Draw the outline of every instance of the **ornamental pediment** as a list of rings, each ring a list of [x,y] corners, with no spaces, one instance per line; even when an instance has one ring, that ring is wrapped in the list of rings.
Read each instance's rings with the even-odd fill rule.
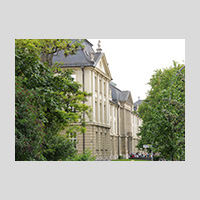
[[[96,65],[96,68],[111,79],[112,79],[110,71],[108,65],[105,55],[104,53],[101,58],[101,60],[100,58]]]

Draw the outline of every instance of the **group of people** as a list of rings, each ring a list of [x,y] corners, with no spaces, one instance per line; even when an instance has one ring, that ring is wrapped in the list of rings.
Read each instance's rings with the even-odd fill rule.
[[[130,155],[130,159],[131,157],[132,159],[135,158],[151,158],[152,156],[152,154],[146,153],[142,154],[144,153],[140,153],[139,152],[135,153],[131,153]]]

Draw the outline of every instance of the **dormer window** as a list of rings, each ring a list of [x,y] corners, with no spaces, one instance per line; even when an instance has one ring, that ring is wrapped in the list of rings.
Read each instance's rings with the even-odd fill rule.
[[[89,55],[89,54],[86,50],[85,53],[88,57]]]

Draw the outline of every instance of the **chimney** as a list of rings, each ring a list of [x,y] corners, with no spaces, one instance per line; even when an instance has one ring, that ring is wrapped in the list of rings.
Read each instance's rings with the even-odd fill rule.
[[[138,100],[140,100],[140,96],[138,96]]]

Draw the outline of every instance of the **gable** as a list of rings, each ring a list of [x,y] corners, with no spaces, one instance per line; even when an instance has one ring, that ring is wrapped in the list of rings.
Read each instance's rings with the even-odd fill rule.
[[[120,95],[120,101],[122,101],[127,103],[131,105],[133,105],[133,103],[131,93],[130,91],[122,91]]]
[[[110,78],[112,79],[110,71],[108,65],[105,55],[104,53],[101,58],[99,60],[96,65],[96,68],[102,72]]]
[[[106,74],[106,70],[104,65],[102,61],[103,60],[100,60],[96,67],[102,71]]]
[[[131,104],[133,105],[133,102],[131,92],[129,92],[129,96],[127,101]]]

